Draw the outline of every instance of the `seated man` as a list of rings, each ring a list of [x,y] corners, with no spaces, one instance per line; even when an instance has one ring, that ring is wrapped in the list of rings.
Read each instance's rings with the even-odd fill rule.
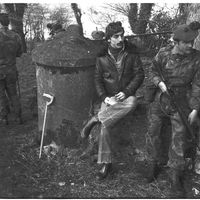
[[[139,55],[136,51],[136,47],[127,43],[124,39],[124,29],[122,26],[121,22],[114,22],[109,24],[106,28],[106,39],[108,43],[106,48],[96,60],[95,79],[95,83],[97,92],[102,102],[100,110],[98,113],[98,116],[94,116],[85,126],[81,132],[81,136],[84,138],[87,138],[92,128],[96,123],[101,122],[101,130],[99,138],[98,160],[98,164],[103,165],[97,176],[98,180],[105,178],[111,170],[112,162],[111,149],[110,132],[110,128],[119,120],[124,117],[127,113],[136,108],[137,97],[136,99],[135,94],[142,83],[144,78],[144,73]]]

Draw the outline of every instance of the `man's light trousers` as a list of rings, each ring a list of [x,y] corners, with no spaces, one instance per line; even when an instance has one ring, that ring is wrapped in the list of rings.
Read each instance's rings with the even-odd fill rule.
[[[112,161],[111,141],[110,136],[110,128],[114,125],[122,118],[128,113],[136,108],[137,104],[137,98],[134,96],[129,96],[128,98],[121,102],[116,103],[115,105],[109,106],[102,102],[100,112],[99,110],[98,116],[99,120],[101,123],[101,130],[99,138],[98,161],[99,164],[104,163],[111,163]]]

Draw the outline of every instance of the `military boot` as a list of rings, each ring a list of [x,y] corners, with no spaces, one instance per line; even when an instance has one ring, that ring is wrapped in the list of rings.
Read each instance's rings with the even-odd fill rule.
[[[149,175],[148,173],[147,182],[150,183],[157,179],[162,170],[162,165],[155,161],[154,161],[151,169]]]
[[[95,125],[99,122],[98,117],[96,116],[92,116],[92,118],[87,121],[87,122],[81,131],[81,137],[84,139],[88,138],[88,137],[90,133],[90,132],[94,126]]]
[[[183,179],[184,177],[183,176],[184,174],[182,170],[173,169],[171,173],[172,189],[173,194],[175,198],[184,198],[185,196],[184,184]]]

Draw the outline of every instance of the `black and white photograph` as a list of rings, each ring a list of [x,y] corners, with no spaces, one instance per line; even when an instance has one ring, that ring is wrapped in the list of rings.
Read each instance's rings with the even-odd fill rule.
[[[13,1],[0,2],[0,190],[0,199],[163,199],[200,199],[200,12],[200,3],[196,2],[160,1],[66,1],[62,0],[54,1]]]

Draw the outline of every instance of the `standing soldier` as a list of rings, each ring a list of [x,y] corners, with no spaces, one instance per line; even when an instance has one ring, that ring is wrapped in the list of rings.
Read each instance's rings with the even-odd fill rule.
[[[149,183],[155,179],[156,179],[162,168],[166,163],[162,163],[162,149],[160,133],[163,121],[166,116],[166,112],[163,112],[162,102],[160,102],[160,95],[167,92],[167,86],[173,90],[176,99],[185,114],[190,125],[193,125],[197,119],[197,114],[200,107],[200,52],[192,48],[195,39],[198,35],[198,30],[200,26],[199,22],[193,22],[188,25],[184,24],[176,27],[173,32],[174,45],[162,48],[160,50],[153,60],[150,72],[150,79],[158,88],[153,102],[151,103],[149,115],[149,126],[147,136],[147,148],[153,161],[153,169],[149,177]],[[183,173],[186,168],[186,164],[185,155],[187,148],[189,145],[187,138],[187,130],[180,116],[177,111],[173,109],[169,116],[171,121],[172,129],[171,146],[170,144],[168,156],[169,156],[168,165],[170,168],[170,174],[172,182],[172,187],[177,193],[177,194],[182,196],[184,194]],[[162,80],[164,76],[165,82]]]
[[[113,126],[122,118],[128,113],[136,108],[137,104],[137,99],[135,93],[142,83],[144,78],[144,72],[142,67],[142,63],[136,49],[136,47],[128,43],[124,39],[124,29],[122,26],[121,22],[111,22],[106,28],[106,39],[108,44],[96,61],[95,80],[96,89],[102,103],[98,116],[94,117],[86,124],[81,133],[83,138],[87,138],[89,134],[91,129],[96,123],[101,122],[101,131],[99,137],[98,164],[101,164],[101,169],[97,175],[97,179],[102,179],[107,177],[111,170],[112,166],[112,155],[111,144],[110,131],[112,126]]]
[[[18,74],[16,66],[16,57],[20,57],[22,53],[22,44],[20,36],[16,33],[10,30],[8,30],[9,21],[8,14],[4,13],[0,13],[0,124],[8,124],[8,114],[9,108],[8,110],[9,100],[11,105],[12,105],[14,110],[15,118],[16,123],[21,123],[21,106],[19,98],[17,91],[16,84],[18,80]]]

